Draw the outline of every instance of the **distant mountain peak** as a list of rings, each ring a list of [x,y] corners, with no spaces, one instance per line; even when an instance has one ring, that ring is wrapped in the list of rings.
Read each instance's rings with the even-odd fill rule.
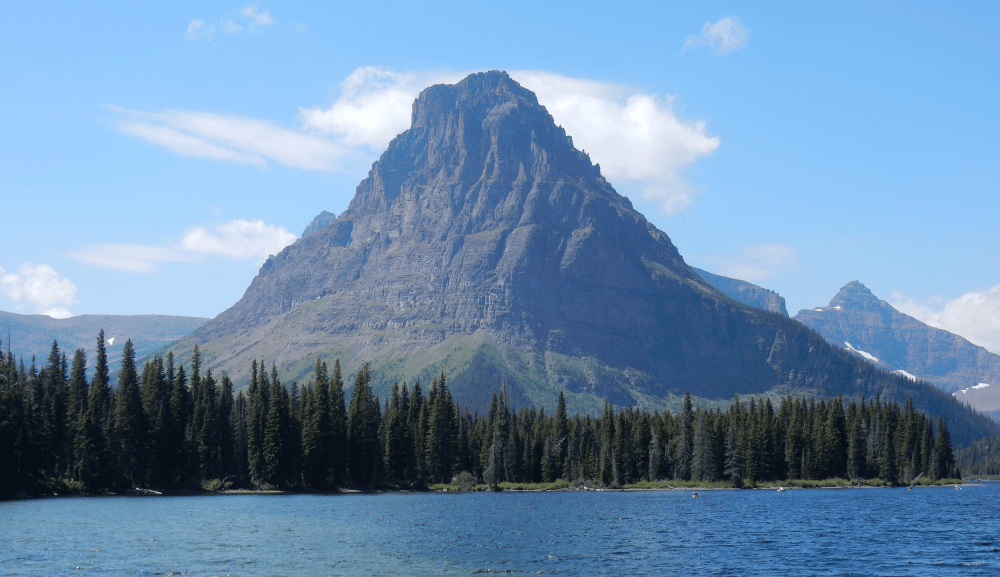
[[[829,306],[834,307],[838,306],[848,310],[877,310],[883,307],[883,302],[874,295],[869,288],[860,282],[855,280],[850,282],[843,286],[840,290],[831,300]]]

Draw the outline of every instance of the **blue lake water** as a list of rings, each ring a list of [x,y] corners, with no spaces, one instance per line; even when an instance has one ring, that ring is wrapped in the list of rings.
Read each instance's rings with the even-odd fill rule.
[[[707,491],[695,500],[688,491],[443,494],[250,495],[132,498],[61,498],[0,503],[0,575],[462,575],[498,572],[569,575],[1000,575],[1000,483],[957,490],[953,488],[756,491]]]

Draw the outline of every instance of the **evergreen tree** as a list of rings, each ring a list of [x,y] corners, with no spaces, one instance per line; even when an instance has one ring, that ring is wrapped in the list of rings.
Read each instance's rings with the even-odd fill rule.
[[[328,450],[330,469],[330,483],[335,486],[345,478],[347,453],[346,449],[347,437],[347,414],[340,363],[338,358],[334,363],[333,373],[330,382],[329,395],[330,439]]]
[[[286,441],[289,437],[290,422],[288,393],[277,378],[276,371],[272,370],[267,418],[264,428],[263,456],[264,466],[264,482],[268,485],[279,488],[287,488],[290,484],[290,476],[289,449],[286,445]]]
[[[332,431],[329,388],[329,380],[326,364],[317,359],[314,370],[314,384],[310,394],[308,405],[303,400],[303,471],[306,485],[323,490],[329,486],[331,479],[331,465]]]
[[[129,338],[123,348],[121,367],[118,380],[118,388],[114,399],[112,433],[112,446],[117,457],[118,485],[134,487],[142,480],[147,444],[146,433],[148,429],[143,409],[135,363],[133,346]]]
[[[74,355],[70,375],[65,424],[67,435],[66,444],[64,448],[69,464],[69,471],[72,478],[79,480],[80,467],[77,449],[80,424],[87,409],[87,404],[89,389],[86,377],[86,357],[83,349],[77,349]]]
[[[675,466],[675,473],[678,479],[685,480],[691,480],[693,449],[693,409],[690,394],[688,391],[684,398],[682,412],[680,416],[680,433],[676,450],[676,456],[674,460]]]
[[[457,437],[457,424],[455,411],[451,395],[445,383],[445,376],[442,371],[440,376],[432,382],[432,390],[430,398],[430,410],[426,443],[426,458],[428,475],[434,482],[441,483],[450,481],[456,457],[455,453]]]
[[[958,478],[958,473],[954,471],[955,461],[951,444],[950,434],[943,418],[939,417],[937,424],[937,432],[932,453],[933,457],[933,477],[938,479],[945,478],[949,478],[953,475]]]
[[[372,486],[378,479],[378,464],[382,460],[379,439],[380,411],[378,402],[369,385],[371,379],[370,368],[366,362],[357,373],[347,418],[347,447],[348,451],[347,474],[352,486]]]

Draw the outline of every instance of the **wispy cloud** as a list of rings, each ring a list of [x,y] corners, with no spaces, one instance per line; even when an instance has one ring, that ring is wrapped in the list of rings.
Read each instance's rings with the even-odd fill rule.
[[[192,227],[181,234],[177,241],[164,246],[133,244],[105,244],[88,246],[70,253],[71,258],[96,266],[129,272],[155,272],[161,264],[172,262],[198,262],[202,257],[211,256],[240,260],[257,260],[262,261],[272,254],[276,254],[296,240],[297,236],[280,226],[266,224],[263,220],[252,220],[235,219],[212,227]]]
[[[279,126],[267,121],[208,112],[176,111],[152,112],[135,111],[115,106],[108,106],[117,117],[115,124],[119,131],[166,148],[177,155],[223,160],[263,167],[272,162],[286,166],[309,170],[336,170],[342,167],[342,161],[353,159],[354,151],[325,137]]]
[[[34,306],[35,312],[57,318],[67,318],[73,315],[67,308],[75,303],[76,287],[69,279],[61,276],[51,267],[45,264],[35,265],[25,262],[16,273],[5,273],[4,269],[0,268],[0,291],[8,298],[15,302],[26,301]]]
[[[185,36],[190,40],[195,40],[205,38],[211,38],[215,32],[214,26],[210,25],[206,26],[205,21],[194,19],[187,27]]]
[[[268,10],[258,10],[257,5],[249,5],[242,7],[239,11],[240,15],[247,19],[251,27],[256,26],[269,26],[275,24],[275,23]]]
[[[763,244],[759,245],[746,246],[734,254],[717,256],[703,256],[693,255],[692,259],[705,262],[704,268],[710,272],[723,276],[751,282],[755,282],[772,278],[797,265],[799,257],[798,252],[790,246],[781,244]]]
[[[217,30],[221,30],[224,34],[231,35],[239,34],[245,31],[255,34],[261,27],[271,26],[277,24],[268,10],[261,10],[255,5],[247,5],[217,20],[211,24],[199,19],[192,20],[186,28],[185,37],[189,40],[212,40],[215,36]]]
[[[263,167],[275,163],[299,169],[361,172],[393,138],[409,127],[413,101],[421,90],[432,84],[456,82],[467,74],[455,72],[399,72],[377,67],[363,67],[355,70],[340,84],[338,96],[328,105],[299,109],[300,129],[283,128],[267,121],[207,112],[176,111],[148,112],[109,107],[117,116],[117,130],[163,147],[179,155],[228,161]],[[721,139],[709,133],[705,121],[681,118],[676,109],[677,97],[642,92],[623,85],[568,77],[545,71],[513,71],[510,76],[534,92],[556,120],[572,136],[576,145],[586,151],[612,182],[635,184],[646,199],[658,203],[665,214],[677,213],[691,203],[695,192],[682,176],[686,169],[718,148]]]
[[[749,39],[749,32],[736,18],[728,17],[721,19],[713,24],[708,22],[704,24],[700,35],[691,35],[684,44],[684,50],[693,50],[705,45],[714,48],[717,54],[724,54],[746,46]]]
[[[933,297],[924,301],[910,298],[899,292],[893,292],[890,302],[895,308],[934,327],[943,329],[961,336],[974,343],[1000,355],[1000,285],[986,290],[969,292],[955,299],[948,301],[940,297]]]
[[[70,252],[69,256],[79,261],[104,268],[132,272],[153,272],[158,270],[160,264],[171,262],[194,262],[198,260],[195,255],[187,254],[171,247],[135,244],[101,244],[89,246]]]

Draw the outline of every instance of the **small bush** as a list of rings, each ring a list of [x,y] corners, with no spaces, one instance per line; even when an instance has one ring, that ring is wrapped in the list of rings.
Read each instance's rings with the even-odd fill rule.
[[[468,492],[477,484],[475,476],[468,472],[462,471],[453,478],[451,482],[451,485],[461,492]]]
[[[219,491],[222,487],[222,482],[220,479],[202,480],[201,486],[202,490],[212,492]]]

